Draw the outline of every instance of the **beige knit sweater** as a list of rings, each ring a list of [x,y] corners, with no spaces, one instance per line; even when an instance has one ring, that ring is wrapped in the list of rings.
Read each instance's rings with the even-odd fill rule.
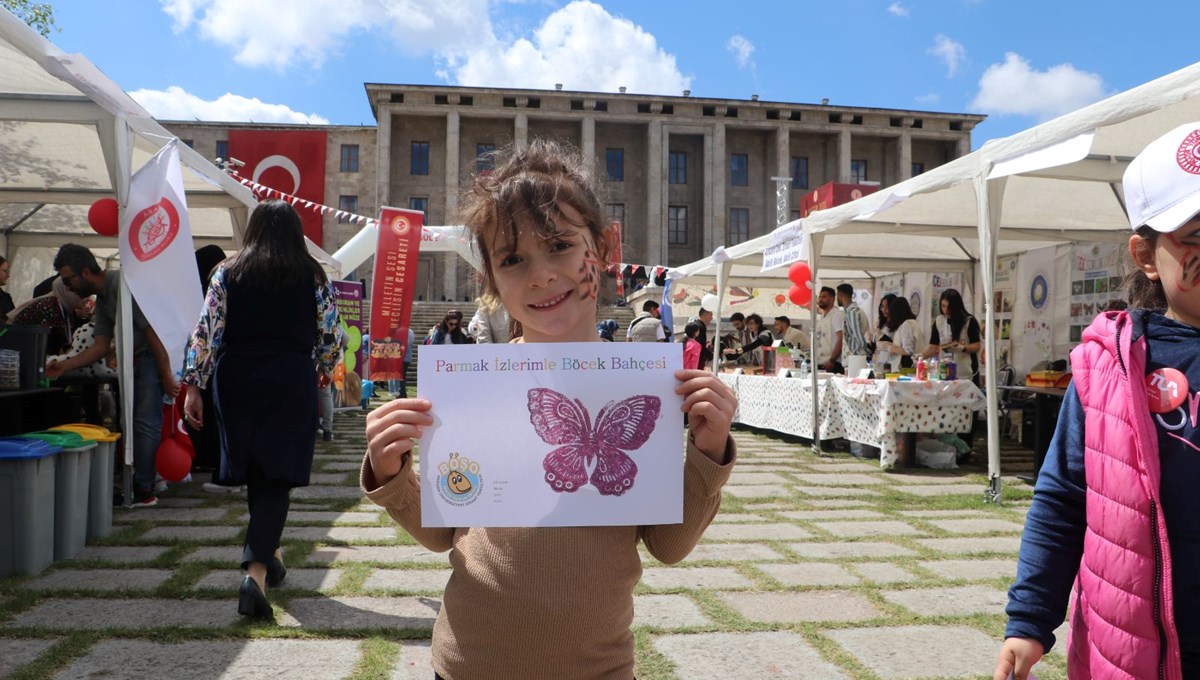
[[[728,440],[724,465],[718,465],[694,447],[689,436],[684,473],[684,522],[676,525],[549,528],[422,528],[420,520],[420,485],[408,456],[399,474],[381,487],[376,481],[368,459],[364,458],[360,483],[365,493],[428,550],[449,551],[452,570],[433,632],[432,656],[434,669],[447,680],[570,680],[597,679],[629,680],[634,672],[633,603],[632,592],[642,573],[638,541],[659,561],[673,565],[689,554],[719,509],[721,489],[729,477],[736,455],[732,439]]]

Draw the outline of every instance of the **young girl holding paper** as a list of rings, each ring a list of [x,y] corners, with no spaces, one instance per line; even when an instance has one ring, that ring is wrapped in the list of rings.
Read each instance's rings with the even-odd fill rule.
[[[433,408],[454,408],[453,404],[435,405],[421,398],[393,400],[368,415],[366,427],[368,450],[360,473],[363,490],[424,546],[435,551],[450,551],[451,574],[433,632],[432,658],[437,677],[452,680],[475,678],[631,678],[634,672],[633,589],[642,572],[638,541],[659,561],[676,564],[692,550],[719,507],[721,489],[730,474],[736,451],[728,432],[737,401],[730,389],[709,372],[682,369],[676,373],[683,411],[689,415],[684,472],[683,523],[674,525],[543,528],[422,528],[419,479],[413,469],[412,450],[424,428],[433,424]],[[610,251],[601,205],[580,159],[553,143],[537,140],[524,149],[499,153],[492,173],[475,177],[459,202],[483,264],[482,283],[486,302],[502,301],[514,322],[516,342],[599,342],[595,329],[599,289]]]

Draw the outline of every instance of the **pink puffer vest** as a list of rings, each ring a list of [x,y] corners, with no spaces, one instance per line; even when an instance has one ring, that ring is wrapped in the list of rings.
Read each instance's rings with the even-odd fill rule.
[[[1071,354],[1074,383],[1085,412],[1086,528],[1083,555],[1076,582],[1068,646],[1068,677],[1075,678],[1174,680],[1181,678],[1179,644],[1174,625],[1170,553],[1159,500],[1160,465],[1156,434],[1143,384],[1146,358],[1145,338],[1131,344],[1131,320],[1126,312],[1101,314],[1083,334],[1082,343]]]

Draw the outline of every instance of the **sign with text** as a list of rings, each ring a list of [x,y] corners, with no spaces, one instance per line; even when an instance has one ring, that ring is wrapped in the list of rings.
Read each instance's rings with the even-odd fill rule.
[[[367,377],[367,370],[363,363],[363,284],[359,282],[345,281],[333,281],[335,300],[346,341],[343,357],[343,364],[347,372],[355,372],[362,377]]]
[[[419,396],[431,400],[434,425],[426,428],[420,443],[423,527],[516,527],[656,525],[682,522],[684,425],[674,372],[682,367],[682,349],[677,343],[592,343],[430,345],[419,353]]]
[[[418,256],[423,224],[423,212],[385,207],[381,210],[374,263],[370,326],[370,355],[371,377],[374,381],[403,380],[403,361],[416,283]]]

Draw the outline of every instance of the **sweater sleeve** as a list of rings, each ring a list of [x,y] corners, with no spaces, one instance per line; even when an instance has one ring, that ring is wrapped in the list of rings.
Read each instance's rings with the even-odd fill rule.
[[[693,549],[719,509],[722,488],[729,478],[736,458],[736,447],[731,437],[727,440],[724,464],[715,463],[696,448],[689,432],[684,468],[683,521],[679,524],[644,526],[640,528],[640,536],[652,556],[665,564],[675,564],[685,558]]]
[[[1086,518],[1085,510],[1086,490],[1084,459],[1084,410],[1073,383],[1067,391],[1053,438],[1038,477],[1033,501],[1028,513],[1019,554],[1016,580],[1010,589],[1006,612],[1009,617],[1005,637],[1035,638],[1049,652],[1055,642],[1054,630],[1064,621],[1071,589],[1082,557]]]
[[[400,472],[392,479],[381,486],[377,482],[368,456],[364,455],[360,476],[360,486],[367,498],[387,511],[390,517],[423,546],[435,552],[443,552],[451,549],[455,528],[426,528],[421,526],[421,493],[419,479],[413,468],[412,456],[409,452],[404,458]]]

